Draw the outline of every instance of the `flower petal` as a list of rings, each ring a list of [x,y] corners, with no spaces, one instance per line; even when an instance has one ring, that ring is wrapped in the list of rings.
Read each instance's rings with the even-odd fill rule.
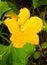
[[[24,32],[24,37],[27,41],[25,42],[28,42],[32,44],[38,45],[39,43],[39,36],[36,34],[29,32],[31,33],[27,32]]]
[[[28,18],[29,20],[30,15],[30,11],[26,8],[22,8],[21,7],[20,12],[18,16],[19,17],[18,22],[19,25],[24,24],[27,20]]]
[[[8,28],[11,33],[17,32],[18,30],[18,24],[17,24],[15,19],[13,18],[11,19],[7,18],[4,22],[4,23]]]
[[[5,16],[12,19],[13,18],[17,21],[19,17],[16,15],[10,14],[6,14]]]
[[[26,40],[21,32],[16,32],[18,33],[12,34],[12,37],[11,35],[10,39],[12,42],[14,47],[19,48],[23,47],[25,45],[26,41]]]
[[[35,17],[31,17],[28,21],[27,19],[27,23],[25,23],[24,27],[21,29],[23,32],[24,30],[29,32],[30,31],[31,32],[38,33],[42,30],[43,24],[42,20],[38,17],[37,16],[33,16]]]
[[[14,46],[14,47],[19,48],[21,48],[28,42],[32,44],[38,45],[39,43],[39,36],[37,34],[25,32],[24,33],[18,32],[14,33],[16,34],[12,34],[12,37],[11,35],[10,39],[12,42]]]

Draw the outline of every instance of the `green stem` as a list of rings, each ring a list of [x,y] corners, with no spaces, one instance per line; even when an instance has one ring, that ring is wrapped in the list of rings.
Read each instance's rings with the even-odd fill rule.
[[[42,49],[40,45],[39,44],[39,48],[42,53]]]
[[[0,34],[3,35],[3,34],[7,36],[9,38],[8,34],[3,32]]]
[[[2,56],[5,55],[5,54],[9,48],[9,52],[8,55],[10,53],[10,49],[12,46],[12,44],[11,44],[7,47],[6,51],[2,54]]]
[[[0,29],[1,33],[4,27],[4,24],[3,23],[1,30]]]
[[[1,37],[9,43],[11,43],[6,37],[0,34],[0,38]]]

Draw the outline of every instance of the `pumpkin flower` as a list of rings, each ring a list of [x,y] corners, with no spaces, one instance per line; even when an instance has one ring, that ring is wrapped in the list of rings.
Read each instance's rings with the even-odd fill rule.
[[[39,43],[39,38],[38,33],[42,30],[43,24],[42,20],[38,17],[36,16],[30,17],[30,12],[27,8],[24,8],[20,9],[19,15],[16,16],[12,15],[8,15],[10,14],[6,15],[12,17],[10,18],[12,19],[8,18],[4,21],[5,24],[8,28],[10,32],[11,33],[13,34],[11,36],[10,39],[12,42],[14,46],[14,47],[19,48],[23,47],[27,42],[31,43],[32,44],[38,45]]]

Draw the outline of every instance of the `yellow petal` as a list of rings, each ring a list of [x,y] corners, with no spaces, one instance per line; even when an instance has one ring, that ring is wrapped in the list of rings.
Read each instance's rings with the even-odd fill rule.
[[[28,33],[27,31],[23,33],[24,35],[25,40],[28,40],[25,42],[30,42],[32,44],[38,45],[39,43],[39,36],[36,34],[29,32]]]
[[[10,16],[11,20],[13,18],[17,21],[19,17],[17,15],[9,14],[4,15],[9,18]]]
[[[24,30],[29,32],[30,31],[31,32],[38,33],[42,30],[43,24],[42,20],[38,17],[37,16],[33,16],[35,17],[31,17],[28,21],[27,19],[27,23],[25,23],[24,27],[21,29],[23,32]]]
[[[39,43],[39,37],[36,33],[35,35],[33,34],[32,33],[32,38],[30,35],[31,39],[30,37],[31,44],[33,44],[38,45]]]
[[[19,17],[18,22],[19,25],[24,24],[27,20],[28,18],[29,20],[30,15],[30,11],[26,8],[22,8],[21,7],[20,12],[18,16]]]
[[[11,35],[10,39],[12,42],[14,47],[19,48],[23,47],[25,45],[26,41],[26,40],[21,32],[16,32],[18,33],[12,34],[12,37]]]
[[[11,19],[7,18],[4,22],[4,23],[8,28],[11,33],[17,32],[18,30],[18,24],[17,24],[15,19],[13,18]]]
[[[24,33],[18,32],[14,33],[16,34],[12,34],[12,37],[11,35],[10,39],[12,42],[14,47],[19,48],[21,48],[28,42],[32,44],[38,45],[39,43],[39,36],[37,34],[25,32]]]

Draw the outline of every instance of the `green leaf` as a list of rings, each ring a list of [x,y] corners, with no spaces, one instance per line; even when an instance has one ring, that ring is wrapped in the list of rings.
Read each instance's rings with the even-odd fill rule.
[[[0,56],[6,49],[8,47],[1,44],[0,45]]]
[[[0,19],[0,25],[3,23]]]
[[[43,30],[47,32],[47,23],[45,22],[43,26]]]
[[[36,50],[35,45],[29,44],[28,43],[22,48],[14,48],[14,46],[11,50],[11,53],[8,59],[9,59],[9,60],[8,64],[11,65],[26,65],[28,61],[28,58],[31,57],[29,56],[33,54],[35,50]]]
[[[41,46],[43,49],[47,49],[47,42],[43,42],[45,43],[41,44]]]
[[[6,62],[7,64],[7,59],[10,53],[11,45],[9,46],[5,46],[1,44],[0,45],[0,65],[7,65]]]
[[[41,52],[40,51],[36,51],[33,56],[34,59],[39,59],[41,55]]]
[[[42,5],[47,5],[47,0],[33,0],[33,4],[34,8],[35,8]]]
[[[3,13],[11,9],[12,8],[9,8],[6,1],[5,2],[1,1],[0,4],[0,17],[1,17]]]
[[[11,14],[18,14],[18,9],[15,7],[17,6],[9,2],[7,2],[8,7],[12,9],[8,11],[10,15]]]
[[[18,13],[18,11],[15,5],[7,1],[0,1],[0,18],[1,18],[1,16],[3,16],[6,13],[9,12],[8,14],[10,14],[10,12],[13,13],[17,14]],[[10,11],[10,12],[9,11]]]

